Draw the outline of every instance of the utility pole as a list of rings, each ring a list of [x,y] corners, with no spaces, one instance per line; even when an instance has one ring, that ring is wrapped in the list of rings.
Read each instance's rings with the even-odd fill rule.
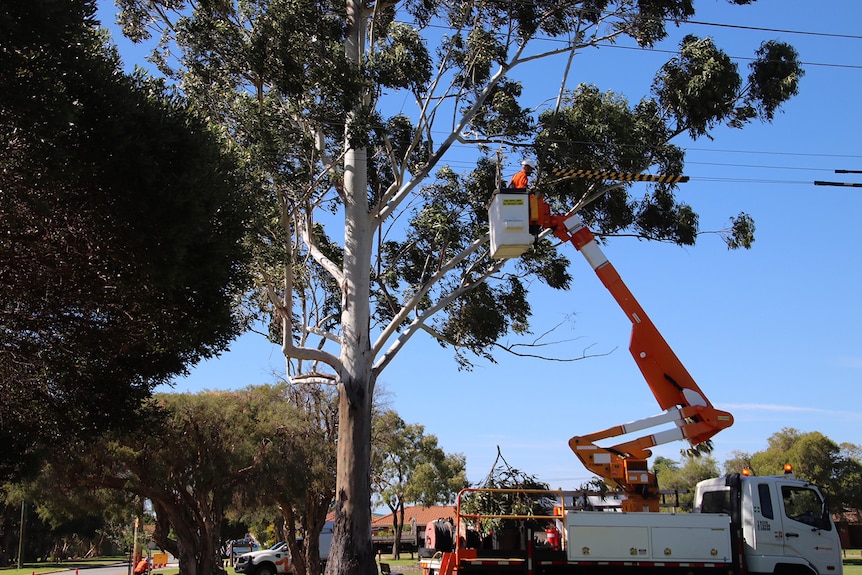
[[[133,537],[133,562],[136,562],[138,559],[138,550],[137,546],[138,542],[137,540],[139,523],[139,519],[136,515],[134,522]]]
[[[26,504],[22,499],[21,508],[21,512],[19,532],[19,539],[17,563],[17,569],[23,569],[23,555],[24,547],[25,525],[25,514]]]

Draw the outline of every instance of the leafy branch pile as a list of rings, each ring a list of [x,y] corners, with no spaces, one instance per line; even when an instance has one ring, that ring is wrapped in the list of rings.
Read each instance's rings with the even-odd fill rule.
[[[549,486],[532,475],[510,466],[498,448],[498,454],[490,472],[479,487],[479,491],[471,492],[463,496],[461,509],[463,514],[497,516],[503,515],[526,516],[550,516],[558,502],[555,498],[535,491],[549,491]],[[547,519],[507,519],[499,517],[468,518],[467,526],[479,532],[482,536],[521,526],[534,531],[544,529]],[[505,492],[495,490],[512,490]]]

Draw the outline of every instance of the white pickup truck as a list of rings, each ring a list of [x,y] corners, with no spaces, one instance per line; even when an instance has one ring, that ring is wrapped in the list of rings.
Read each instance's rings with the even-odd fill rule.
[[[279,542],[270,548],[243,554],[238,557],[234,566],[237,573],[243,573],[247,575],[281,575],[293,573],[294,569],[289,548],[285,542]],[[332,538],[334,526],[334,522],[326,522],[319,538],[319,550],[321,561],[325,562],[327,560]]]

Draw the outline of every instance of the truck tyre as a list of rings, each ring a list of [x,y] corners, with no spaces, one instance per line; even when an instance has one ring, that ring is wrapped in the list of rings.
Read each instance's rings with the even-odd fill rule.
[[[801,565],[796,565],[780,564],[776,566],[774,571],[775,575],[817,575],[810,569]]]
[[[275,575],[275,570],[271,565],[267,564],[261,564],[255,572],[255,575]]]

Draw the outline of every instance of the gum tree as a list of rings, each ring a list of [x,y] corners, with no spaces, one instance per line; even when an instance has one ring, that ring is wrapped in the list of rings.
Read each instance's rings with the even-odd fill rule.
[[[695,14],[692,0],[468,1],[246,0],[242,1],[118,0],[125,34],[142,42],[157,32],[153,62],[233,138],[259,172],[258,196],[269,201],[268,224],[258,229],[257,290],[247,303],[272,319],[270,335],[282,344],[290,379],[336,386],[339,412],[334,541],[327,566],[327,573],[366,573],[374,570],[370,528],[370,478],[372,399],[378,376],[419,331],[452,348],[461,366],[468,369],[476,357],[492,360],[497,340],[507,332],[527,333],[531,313],[524,276],[534,276],[555,288],[568,288],[567,260],[543,240],[517,262],[507,265],[489,258],[485,205],[500,182],[497,154],[516,147],[518,155],[536,155],[543,169],[557,166],[680,173],[685,156],[673,139],[704,137],[722,123],[740,127],[753,120],[771,120],[783,101],[795,94],[801,70],[790,45],[765,42],[745,73],[708,40],[688,36],[637,104],[589,85],[589,78],[571,79],[571,64],[586,48],[616,42],[647,49],[667,36],[667,25],[686,21]],[[546,181],[541,185],[552,200],[583,213],[599,233],[625,232],[684,245],[694,243],[699,231],[696,213],[675,199],[673,185],[655,184],[645,198],[633,200],[627,185],[608,181]],[[540,68],[543,76],[558,79],[557,89],[526,99],[519,75]],[[477,169],[463,175],[446,166],[456,147],[473,146]],[[742,213],[727,236],[729,247],[750,246],[754,222]],[[533,110],[549,97],[553,107],[537,115]]]

